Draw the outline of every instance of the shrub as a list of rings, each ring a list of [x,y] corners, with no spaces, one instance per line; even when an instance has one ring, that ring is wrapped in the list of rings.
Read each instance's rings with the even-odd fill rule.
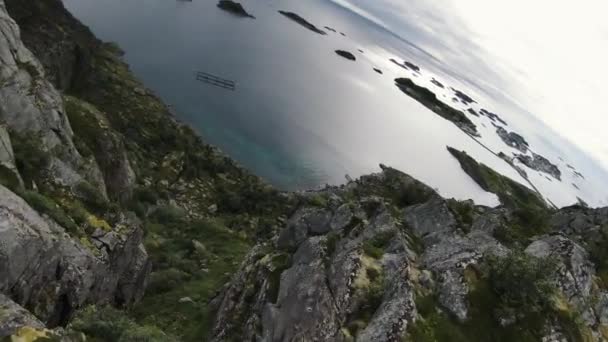
[[[381,258],[384,254],[384,250],[395,236],[395,231],[385,231],[378,234],[372,238],[367,240],[363,243],[363,249],[364,253],[370,257],[377,259]]]
[[[151,214],[150,220],[162,224],[166,224],[179,223],[184,221],[186,217],[186,214],[184,210],[178,207],[169,205],[167,206],[160,207]]]
[[[93,306],[90,306],[79,312],[72,322],[69,326],[69,330],[82,332],[93,341],[120,342],[135,341],[148,342],[175,341],[175,339],[167,335],[157,328],[152,326],[141,326],[137,324],[128,317],[125,312],[109,307],[98,308]]]
[[[108,210],[110,204],[102,195],[99,190],[86,181],[83,181],[78,183],[74,189],[79,198],[81,198],[85,205],[94,211],[99,212],[104,212]]]
[[[556,263],[550,260],[531,257],[524,253],[512,252],[506,258],[489,257],[487,261],[488,267],[488,281],[491,289],[498,298],[499,310],[508,315],[521,314],[526,315],[544,312],[551,307],[551,299],[556,290],[551,277],[556,270]]]
[[[21,185],[18,177],[16,173],[12,170],[5,166],[0,164],[0,183],[12,191],[16,191],[20,189]]]
[[[30,206],[41,214],[46,214],[57,223],[68,231],[70,234],[78,236],[82,235],[78,227],[72,218],[70,218],[60,206],[53,200],[37,192],[26,190],[19,194]]]
[[[474,206],[468,202],[464,202],[458,201],[454,199],[448,199],[447,201],[448,207],[456,219],[461,229],[466,233],[469,231],[471,226],[473,222]]]
[[[49,154],[42,149],[42,143],[39,135],[35,134],[29,134],[26,136],[11,130],[10,135],[13,147],[16,165],[26,185],[30,185],[34,181],[39,181],[41,178],[41,172],[47,168],[50,162]]]

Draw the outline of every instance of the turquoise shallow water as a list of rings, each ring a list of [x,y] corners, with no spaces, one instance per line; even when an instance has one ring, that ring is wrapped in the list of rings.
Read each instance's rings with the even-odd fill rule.
[[[472,198],[481,204],[496,205],[496,197],[480,189],[460,168],[458,164],[446,151],[446,144],[465,151],[506,175],[523,183],[522,179],[503,162],[471,140],[451,123],[440,118],[398,90],[393,81],[397,77],[411,77],[424,83],[434,76],[448,85],[458,81],[437,60],[406,40],[327,0],[249,0],[241,2],[257,19],[238,18],[216,8],[216,2],[209,0],[178,1],[164,0],[63,0],[68,9],[102,39],[119,43],[126,52],[125,58],[137,76],[174,108],[178,118],[194,127],[205,140],[217,146],[250,170],[283,189],[305,189],[344,182],[346,173],[353,177],[379,170],[378,163],[384,163],[400,169],[438,189],[445,196],[463,199]],[[311,32],[279,14],[278,9],[296,12],[320,28],[328,25],[338,31],[324,36]],[[236,81],[236,91],[231,91],[211,86],[194,79],[198,70]],[[390,58],[410,60],[423,67],[423,76],[416,76],[389,62]],[[358,58],[356,62],[345,60],[333,52],[338,49],[350,51]],[[445,101],[450,101],[451,94],[443,94]],[[377,67],[383,71],[382,76],[374,71]],[[563,202],[573,199],[570,193]]]

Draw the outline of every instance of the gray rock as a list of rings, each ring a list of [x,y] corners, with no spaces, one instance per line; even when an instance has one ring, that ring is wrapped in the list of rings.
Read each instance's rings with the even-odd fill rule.
[[[550,162],[549,160],[542,156],[532,152],[532,156],[526,155],[521,154],[515,155],[515,158],[525,165],[531,169],[548,174],[561,181],[561,172],[558,167]]]
[[[332,231],[339,231],[349,225],[353,217],[353,213],[348,204],[343,204],[336,210],[330,222],[330,227]]]
[[[281,233],[278,240],[278,247],[282,249],[293,249],[303,242],[309,234],[314,235],[326,234],[330,229],[331,212],[325,209],[313,208],[302,208],[295,213],[289,220],[286,228]]]
[[[122,228],[119,241],[108,253],[108,259],[104,260],[92,250],[69,237],[62,228],[55,223],[42,217],[19,197],[0,185],[0,293],[4,293],[17,303],[23,305],[48,325],[53,327],[67,322],[75,310],[88,303],[130,305],[139,300],[143,293],[150,269],[148,258],[142,243],[143,235],[139,223],[124,216],[117,226]]]
[[[588,253],[583,248],[573,241],[563,236],[547,236],[533,242],[526,248],[525,252],[533,256],[541,258],[549,258],[556,261],[558,265],[558,271],[555,275],[555,280],[557,285],[571,305],[580,310],[583,315],[592,324],[595,319],[592,313],[588,316],[585,312],[589,310],[586,304],[591,297],[593,286],[593,279],[595,275],[595,268],[589,259]]]
[[[44,324],[29,312],[6,296],[0,294],[0,338],[14,334],[20,327],[29,327],[39,329],[45,328]]]
[[[433,272],[437,278],[437,286],[439,293],[439,303],[461,321],[465,320],[468,316],[467,296],[469,288],[464,278],[464,271],[468,266],[477,264],[484,255],[491,253],[498,256],[505,256],[509,250],[484,231],[474,231],[466,236],[460,236],[455,234],[443,236],[440,242],[428,248],[421,257],[423,267]]]
[[[105,195],[106,191],[102,179],[92,178],[101,175],[96,165],[87,164],[75,147],[73,140],[74,134],[68,120],[61,95],[47,79],[43,67],[30,51],[23,44],[17,24],[8,16],[3,0],[0,0],[0,122],[4,123],[10,130],[27,137],[35,138],[40,141],[39,148],[53,158],[62,161],[53,165],[51,180],[58,181],[58,185],[73,185],[76,178],[75,174],[82,172],[92,185],[99,185],[98,189],[100,193]]]
[[[497,135],[502,139],[504,143],[518,150],[523,153],[525,153],[528,151],[529,145],[525,139],[520,135],[514,132],[508,132],[507,130],[500,126],[495,125]]]
[[[422,204],[406,207],[403,212],[403,220],[426,244],[430,245],[437,242],[441,235],[448,233],[456,229],[457,223],[444,200],[439,198],[435,198]]]

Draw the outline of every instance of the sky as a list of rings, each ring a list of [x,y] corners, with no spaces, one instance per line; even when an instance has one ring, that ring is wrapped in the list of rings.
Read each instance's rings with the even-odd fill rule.
[[[564,138],[582,150],[608,170],[608,108],[605,101],[608,94],[604,82],[608,77],[608,21],[604,18],[608,10],[608,0],[581,0],[576,2],[563,0],[513,0],[509,1],[465,0],[331,0],[350,9],[423,48],[461,74],[470,75],[481,88],[508,96],[509,100],[528,111]]]

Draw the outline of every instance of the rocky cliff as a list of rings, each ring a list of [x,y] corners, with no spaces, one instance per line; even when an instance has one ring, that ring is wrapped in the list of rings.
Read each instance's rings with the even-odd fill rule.
[[[287,222],[284,229],[272,239],[253,248],[221,297],[217,298],[218,312],[211,340],[308,341],[602,341],[607,339],[608,303],[604,258],[608,231],[608,209],[566,208],[556,212],[546,211],[546,218],[534,222],[538,227],[527,226],[533,222],[521,208],[489,208],[442,198],[427,186],[393,169],[385,168],[382,173],[363,177],[344,186],[328,188],[315,194],[323,199],[320,205],[300,207]]]
[[[169,109],[131,74],[116,45],[99,41],[89,30],[68,13],[59,0],[32,1],[0,0],[0,337],[11,336],[12,340],[117,341],[603,341],[608,339],[608,209],[591,209],[577,206],[554,210],[529,188],[500,176],[462,152],[450,149],[465,171],[485,190],[496,193],[504,205],[494,209],[442,198],[433,189],[398,171],[384,166],[381,173],[366,176],[342,186],[301,193],[281,193],[247,172],[174,118]]]
[[[89,304],[108,304],[127,306],[141,299],[150,270],[148,257],[143,245],[143,234],[140,221],[131,215],[116,211],[104,218],[99,207],[106,205],[107,193],[101,170],[94,159],[82,157],[74,143],[75,138],[61,94],[47,79],[44,68],[22,42],[18,25],[8,16],[4,2],[0,1],[0,122],[0,163],[0,292],[12,299],[13,306],[21,305],[50,327],[66,324],[77,309]]]
[[[164,104],[132,76],[116,45],[102,42],[67,12],[60,0],[38,2],[0,1],[0,272],[0,292],[4,295],[0,312],[0,330],[3,334],[49,336],[66,339],[82,334],[97,340],[173,340],[179,338],[196,339],[204,334],[199,322],[208,320],[207,298],[213,296],[246,252],[252,237],[272,234],[281,216],[291,205],[281,194],[241,168],[216,149],[206,144],[188,127],[177,122]],[[131,309],[129,314],[110,308]],[[168,334],[160,331],[155,325],[162,327]]]

